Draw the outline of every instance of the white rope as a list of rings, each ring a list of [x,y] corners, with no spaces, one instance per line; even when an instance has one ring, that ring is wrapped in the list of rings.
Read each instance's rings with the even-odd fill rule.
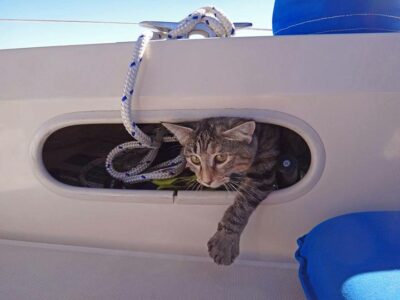
[[[106,159],[106,169],[111,176],[126,183],[134,183],[156,179],[165,179],[174,177],[180,174],[184,169],[186,165],[185,157],[181,154],[175,158],[157,165],[150,167],[156,157],[161,146],[162,142],[174,142],[177,140],[173,137],[163,137],[163,131],[158,131],[153,138],[143,133],[133,120],[131,107],[132,105],[132,98],[135,92],[136,79],[146,47],[151,39],[163,39],[161,38],[175,39],[188,38],[190,33],[198,23],[205,23],[213,30],[218,37],[229,37],[235,33],[235,29],[233,23],[220,11],[212,7],[204,7],[195,11],[180,22],[174,30],[170,31],[167,35],[161,33],[153,34],[146,33],[140,36],[136,42],[132,60],[130,62],[129,68],[121,101],[121,115],[123,123],[127,131],[136,141],[126,142],[114,148],[108,155]],[[124,172],[120,172],[114,169],[113,162],[116,157],[126,152],[138,148],[145,148],[150,150],[148,152],[136,167]]]

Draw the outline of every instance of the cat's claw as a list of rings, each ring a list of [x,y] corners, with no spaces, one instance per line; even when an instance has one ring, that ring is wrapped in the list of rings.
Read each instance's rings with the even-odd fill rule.
[[[236,233],[227,233],[223,231],[217,231],[214,235],[208,242],[208,249],[210,257],[213,258],[214,262],[220,265],[228,265],[232,264],[235,259],[239,254],[239,249],[240,235]]]

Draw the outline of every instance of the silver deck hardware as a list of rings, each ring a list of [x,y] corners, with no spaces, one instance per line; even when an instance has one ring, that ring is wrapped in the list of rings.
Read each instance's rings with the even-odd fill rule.
[[[173,22],[151,21],[143,21],[138,24],[141,26],[147,28],[151,30],[155,33],[160,33],[164,35],[168,34],[168,32],[176,28],[180,22]],[[201,35],[205,37],[217,37],[214,31],[209,28],[207,24],[203,23],[198,23],[194,28],[188,35],[196,34]],[[239,22],[233,23],[236,29],[241,29],[251,27],[253,23],[247,22]]]

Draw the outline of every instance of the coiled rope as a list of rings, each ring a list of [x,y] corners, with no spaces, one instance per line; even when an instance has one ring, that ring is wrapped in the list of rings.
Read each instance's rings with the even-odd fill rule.
[[[151,166],[156,157],[161,146],[162,142],[177,142],[176,138],[171,136],[163,137],[163,131],[158,131],[155,136],[151,137],[145,134],[137,125],[133,120],[131,107],[132,103],[132,98],[135,93],[135,87],[137,75],[140,67],[145,50],[150,40],[161,39],[177,39],[188,38],[190,33],[198,23],[205,23],[215,33],[217,37],[229,37],[235,33],[235,29],[233,23],[219,10],[213,7],[203,7],[190,14],[178,24],[176,28],[167,33],[146,33],[140,36],[136,42],[132,59],[130,63],[121,101],[121,115],[123,123],[126,129],[135,141],[126,142],[114,148],[108,155],[105,163],[106,169],[111,176],[126,183],[134,183],[158,179],[166,179],[174,177],[180,174],[184,169],[186,165],[185,157],[181,154],[175,158],[161,163],[155,166]],[[114,169],[113,162],[116,157],[126,152],[138,148],[145,148],[150,150],[148,152],[136,167],[124,172],[120,172]]]

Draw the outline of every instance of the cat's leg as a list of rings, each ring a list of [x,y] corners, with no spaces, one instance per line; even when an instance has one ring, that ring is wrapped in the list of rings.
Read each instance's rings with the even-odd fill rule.
[[[227,209],[221,221],[219,222],[217,231],[208,243],[208,250],[210,255],[217,264],[230,265],[239,254],[239,250],[240,236],[248,222],[251,215],[260,203],[271,193],[274,188],[275,178],[275,172],[271,171],[265,171],[261,173],[249,173],[248,177],[244,178],[238,190],[238,193],[233,204]]]

